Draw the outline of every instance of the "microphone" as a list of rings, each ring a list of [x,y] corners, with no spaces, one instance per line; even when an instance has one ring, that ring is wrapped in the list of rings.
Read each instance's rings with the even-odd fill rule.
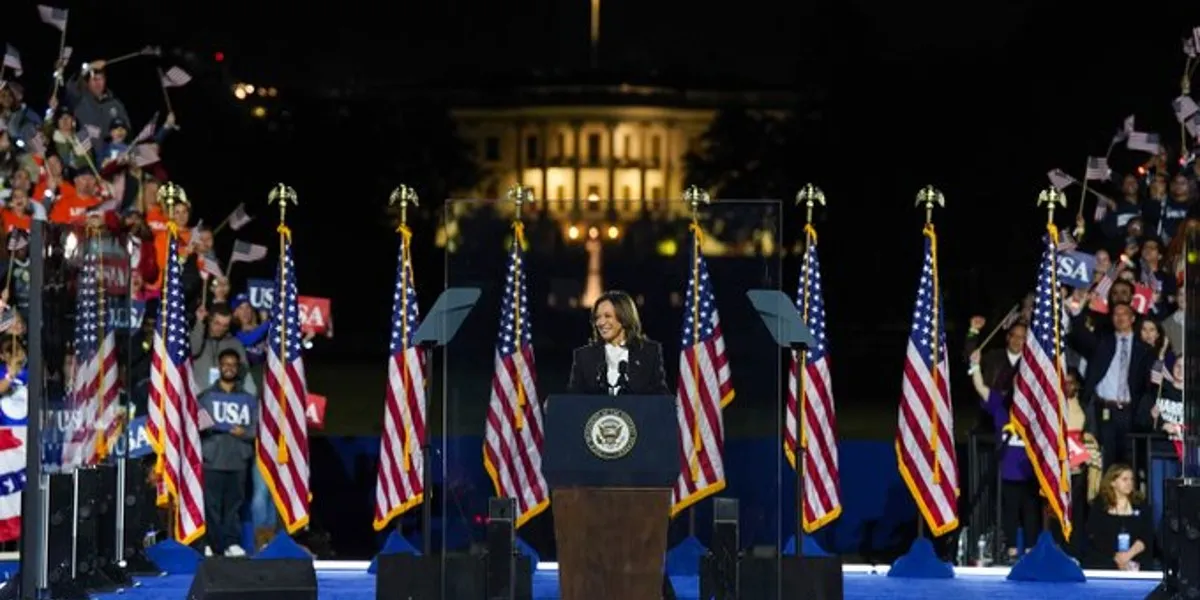
[[[621,393],[619,392],[628,386],[628,360],[623,360],[618,363],[618,375],[616,383],[614,387],[616,388],[616,393]]]

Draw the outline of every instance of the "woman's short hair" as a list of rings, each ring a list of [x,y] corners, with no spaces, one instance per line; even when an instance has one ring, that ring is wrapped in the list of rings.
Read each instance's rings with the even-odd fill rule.
[[[621,325],[627,340],[641,340],[644,336],[637,308],[633,299],[627,292],[616,290],[611,290],[603,293],[594,303],[591,311],[592,321],[592,342],[601,340],[599,333],[596,329],[595,322],[597,311],[602,303],[608,302],[612,305],[617,320]]]

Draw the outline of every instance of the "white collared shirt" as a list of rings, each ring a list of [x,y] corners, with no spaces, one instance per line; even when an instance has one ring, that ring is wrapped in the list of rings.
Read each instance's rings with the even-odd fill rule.
[[[616,387],[620,373],[619,365],[623,361],[627,362],[629,357],[628,349],[624,345],[606,344],[604,345],[607,370],[607,384],[609,389],[609,393],[615,395],[618,390]]]
[[[1096,385],[1095,394],[1103,399],[1124,403],[1133,400],[1129,397],[1128,380],[1130,364],[1132,357],[1133,333],[1115,334],[1116,340],[1116,345],[1112,359],[1104,376]],[[1126,358],[1126,363],[1122,364],[1121,354],[1123,345],[1127,353]]]

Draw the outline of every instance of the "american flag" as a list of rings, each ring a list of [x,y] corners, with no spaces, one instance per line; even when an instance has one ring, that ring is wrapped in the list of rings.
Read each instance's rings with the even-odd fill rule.
[[[285,229],[283,251],[276,280],[277,289],[282,288],[283,292],[276,295],[268,336],[268,356],[264,382],[257,452],[258,468],[266,481],[288,532],[293,534],[308,524],[311,495],[309,487],[310,473],[305,402],[307,395],[305,370],[301,351],[302,339],[295,272],[290,235]]]
[[[1086,164],[1085,178],[1089,180],[1094,180],[1107,181],[1111,176],[1111,171],[1109,168],[1106,157],[1089,157]]]
[[[160,70],[161,78],[161,84],[163,88],[174,87],[182,87],[191,81],[191,76],[184,70],[177,66],[172,66],[163,74]]]
[[[899,470],[930,530],[937,537],[958,527],[957,505],[959,489],[953,433],[954,429],[945,337],[944,317],[937,270],[936,234],[931,224],[925,228],[924,261],[914,308],[912,327],[906,350],[896,445]]]
[[[167,264],[162,295],[162,308],[156,328],[151,363],[151,382],[148,406],[147,434],[160,462],[156,469],[160,473],[159,505],[176,502],[175,540],[187,545],[202,537],[206,530],[204,509],[202,459],[198,422],[198,404],[193,386],[193,369],[181,279],[183,267],[179,260],[178,234],[174,226],[169,224],[168,235]]]
[[[1019,363],[1014,385],[1011,421],[1020,438],[1025,441],[1026,452],[1033,466],[1042,492],[1061,525],[1064,537],[1070,538],[1070,488],[1065,437],[1065,397],[1062,392],[1061,379],[1062,367],[1061,334],[1058,324],[1060,312],[1055,269],[1057,262],[1053,231],[1045,241],[1045,247],[1038,275],[1032,324]]]
[[[484,465],[493,482],[497,497],[511,497],[517,502],[517,528],[549,507],[550,501],[548,487],[542,472],[543,420],[536,387],[536,376],[526,287],[520,223],[517,224],[508,263],[494,363],[492,387],[485,427]]]
[[[410,345],[419,323],[419,310],[414,281],[408,230],[404,227],[399,259],[393,307],[388,379],[380,457],[376,485],[374,526],[377,531],[385,529],[392,519],[423,501],[423,478],[424,458],[421,444],[425,434],[426,402],[424,374],[424,351]]]
[[[42,5],[38,5],[39,18],[45,23],[48,24],[65,33],[68,20],[68,10]]]
[[[677,424],[679,428],[681,472],[673,492],[671,515],[675,515],[706,497],[722,490],[726,484],[723,460],[723,440],[724,434],[722,409],[734,400],[730,371],[711,282],[706,263],[700,252],[700,236],[697,226],[693,226],[692,269],[686,292],[685,313],[681,334],[681,348],[677,389]]]
[[[75,369],[70,396],[73,410],[80,412],[80,427],[71,432],[64,444],[63,466],[77,466],[96,463],[107,457],[111,428],[117,425],[117,400],[119,396],[115,333],[111,328],[104,328],[104,297],[100,277],[98,240],[90,235],[87,240],[78,281],[74,339],[75,349]]]
[[[803,474],[804,491],[802,523],[805,531],[810,533],[836,519],[841,513],[835,406],[833,397],[825,328],[825,310],[815,230],[809,226],[806,230],[807,246],[801,271],[796,306],[816,341],[816,346],[801,353],[793,353],[788,384],[788,401],[785,419],[785,453],[792,466],[796,467],[797,436],[804,455]],[[803,430],[798,429],[798,412],[803,422]]]

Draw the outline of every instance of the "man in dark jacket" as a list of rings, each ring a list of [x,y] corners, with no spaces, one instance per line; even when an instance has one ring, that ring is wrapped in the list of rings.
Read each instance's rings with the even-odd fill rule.
[[[244,500],[248,469],[252,462],[256,432],[256,400],[241,387],[243,366],[239,353],[232,349],[224,349],[218,356],[219,379],[214,385],[203,392],[199,399],[200,406],[208,418],[201,417],[204,484],[204,498],[208,536],[205,554],[211,556],[213,549],[223,552],[225,556],[246,556],[240,544],[241,532],[240,512]]]

